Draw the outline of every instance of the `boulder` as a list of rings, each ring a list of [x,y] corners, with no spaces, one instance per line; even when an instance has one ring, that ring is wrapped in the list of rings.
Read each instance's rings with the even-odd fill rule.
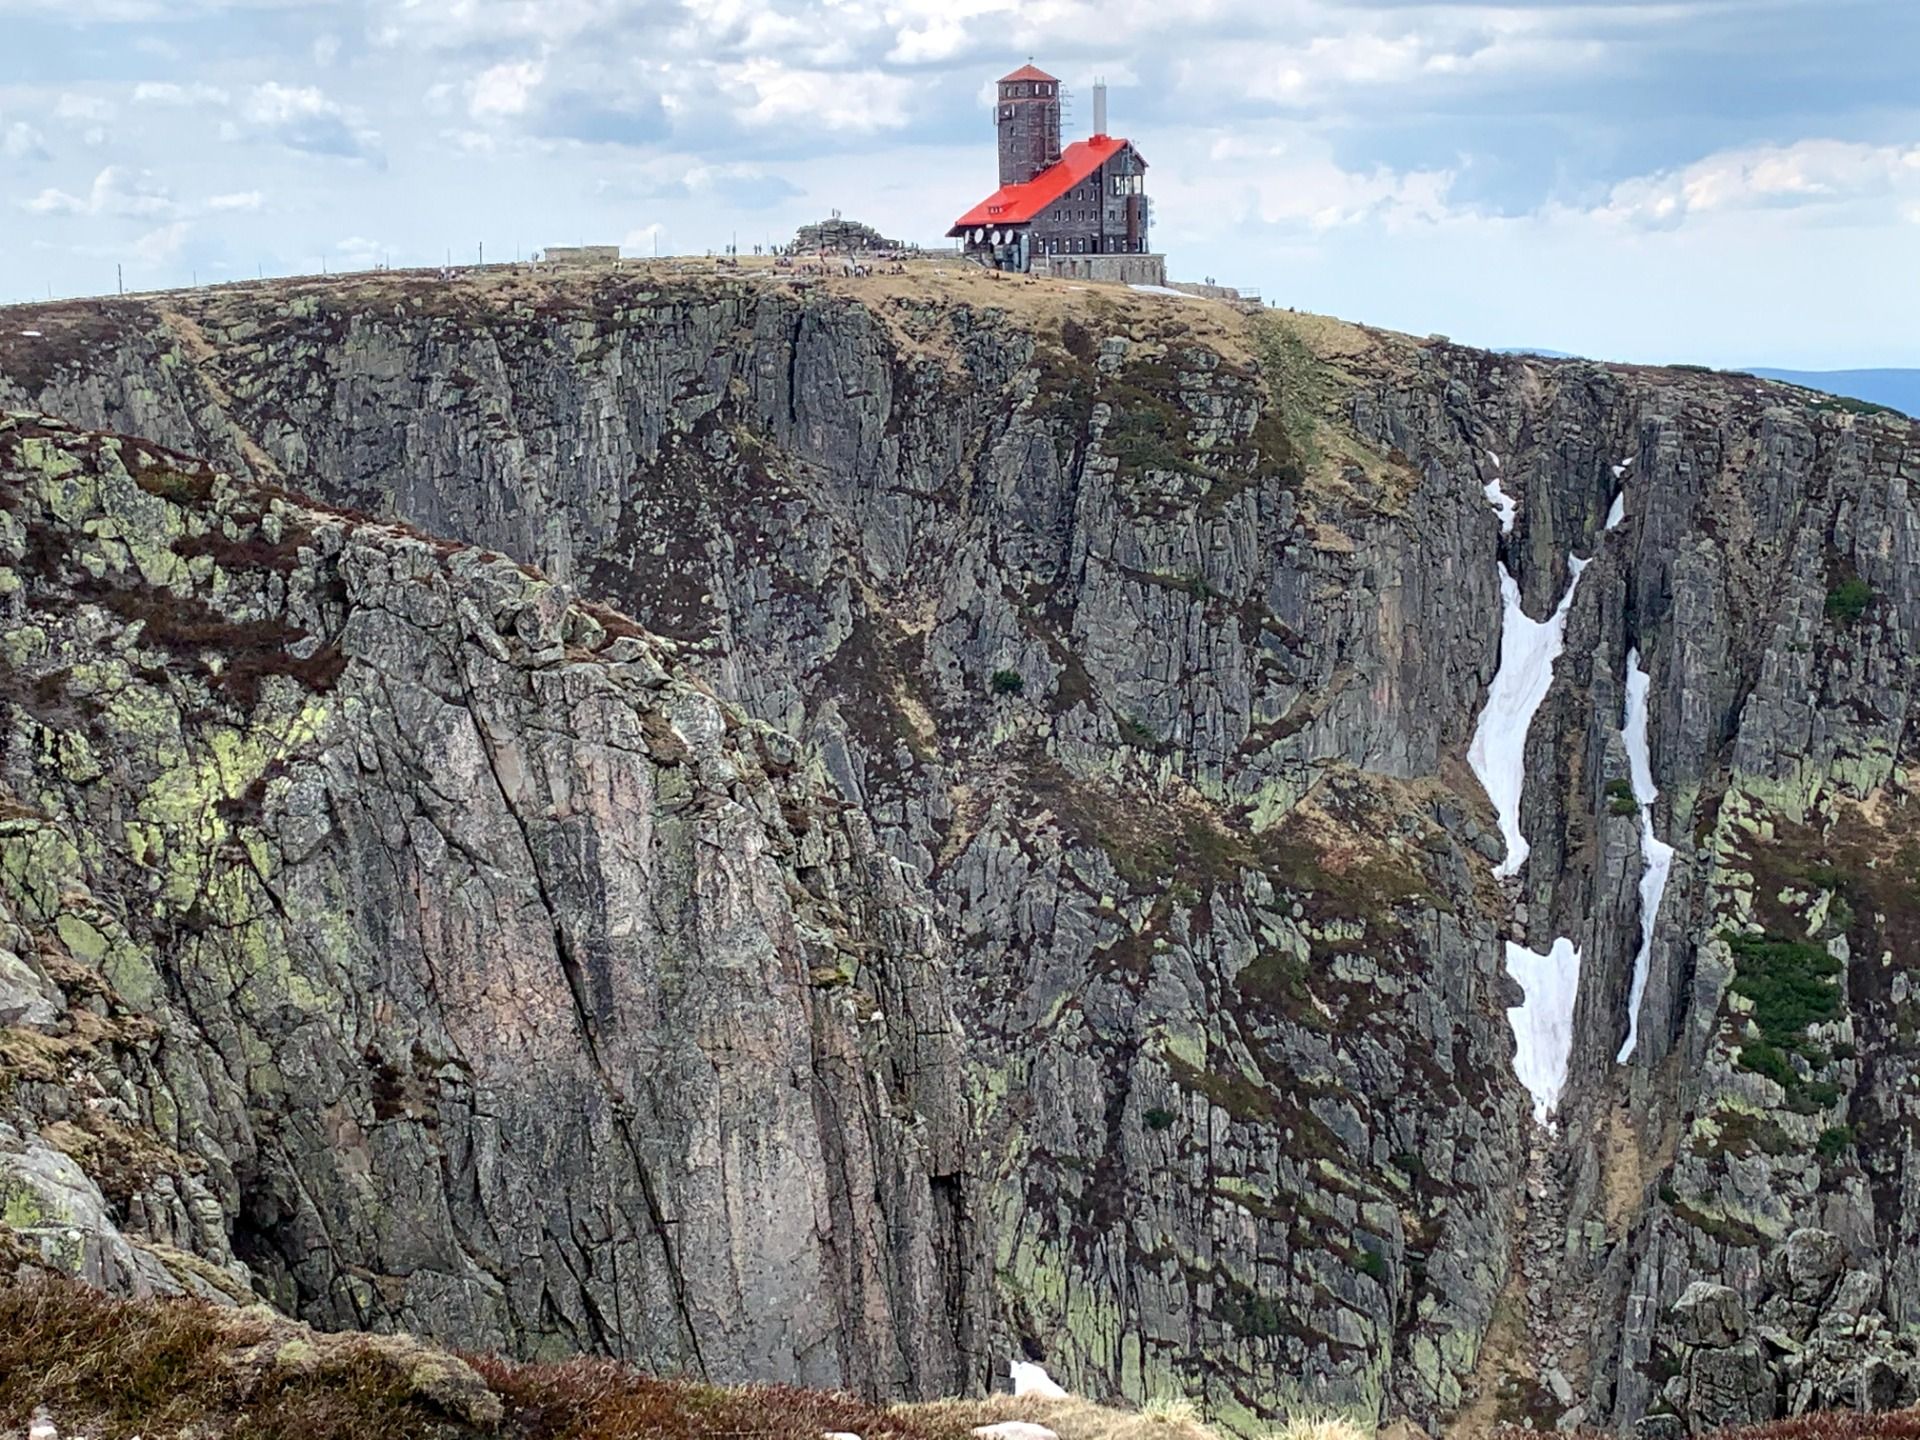
[[[1746,1336],[1750,1322],[1746,1305],[1737,1292],[1727,1286],[1705,1281],[1693,1281],[1674,1306],[1671,1314],[1675,1336],[1682,1345],[1712,1349],[1733,1346]]]
[[[1773,1419],[1776,1407],[1776,1379],[1758,1342],[1746,1341],[1726,1348],[1701,1350],[1689,1359],[1686,1372],[1687,1387],[1685,1409],[1692,1434]]]

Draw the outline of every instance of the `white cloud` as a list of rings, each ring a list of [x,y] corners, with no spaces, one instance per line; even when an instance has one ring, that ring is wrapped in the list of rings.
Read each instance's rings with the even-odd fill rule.
[[[14,121],[0,128],[0,154],[11,160],[43,160],[49,158],[44,135],[32,126],[22,121]]]
[[[57,119],[70,122],[103,122],[113,119],[116,113],[116,107],[104,98],[68,92],[60,94],[56,102],[54,114]]]
[[[238,104],[239,123],[228,131],[235,139],[250,133],[274,141],[290,149],[311,154],[352,159],[370,158],[379,151],[379,135],[359,121],[356,115],[314,86],[292,86],[273,81],[254,86]]]
[[[259,190],[214,195],[207,200],[206,207],[211,212],[253,212],[262,209],[264,198]]]
[[[1680,169],[1635,178],[1616,185],[1597,213],[1609,220],[1637,226],[1675,226],[1694,216],[1762,209],[1858,206],[1885,202],[1898,209],[1902,201],[1920,203],[1920,146],[1875,145],[1811,138],[1784,146],[1761,146],[1715,153]]]
[[[142,234],[132,245],[132,255],[137,262],[156,267],[170,263],[179,257],[189,232],[189,225],[183,221],[175,221]]]
[[[22,202],[25,209],[32,213],[44,215],[86,214],[87,201],[55,188],[47,188],[31,199]]]
[[[533,93],[544,79],[545,67],[539,60],[498,64],[481,73],[472,82],[469,93],[469,112],[475,119],[523,115],[529,109]]]
[[[1289,141],[1259,141],[1237,134],[1216,139],[1203,151],[1161,155],[1148,186],[1166,212],[1180,216],[1181,229],[1213,234],[1256,223],[1312,234],[1362,225],[1395,229],[1442,220],[1455,213],[1450,194],[1456,178],[1450,169],[1397,170],[1383,165],[1356,171],[1340,166],[1325,147],[1304,137]]]
[[[184,106],[200,104],[224,106],[230,102],[231,97],[228,91],[221,87],[200,83],[185,85],[173,82],[142,82],[135,86],[132,97],[135,103],[174,106]]]
[[[808,125],[824,130],[860,133],[895,128],[905,124],[910,81],[875,71],[848,73],[792,68],[775,58],[756,58],[722,71],[722,87],[737,102],[739,120],[752,127]]]
[[[83,215],[154,218],[172,214],[178,209],[172,196],[150,173],[110,165],[97,174],[87,195],[83,197],[53,188],[46,189],[23,204],[29,212],[44,215]]]

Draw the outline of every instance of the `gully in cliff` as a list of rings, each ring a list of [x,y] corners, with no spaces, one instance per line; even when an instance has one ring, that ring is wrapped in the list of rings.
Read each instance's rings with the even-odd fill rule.
[[[1525,786],[1525,749],[1531,725],[1552,684],[1554,664],[1563,649],[1567,617],[1587,560],[1569,555],[1569,584],[1548,620],[1535,622],[1524,612],[1519,585],[1503,561],[1499,565],[1503,606],[1500,660],[1470,746],[1469,763],[1495,807],[1507,853],[1494,874],[1505,881],[1517,877],[1531,851],[1520,822]],[[1535,1119],[1548,1124],[1566,1079],[1582,956],[1571,940],[1561,936],[1542,954],[1510,940],[1506,945],[1506,967],[1525,992],[1523,1003],[1506,1011],[1517,1041],[1515,1071],[1533,1098]],[[1496,475],[1484,488],[1499,517],[1503,534],[1512,532],[1516,506],[1501,484],[1499,458],[1488,452]]]

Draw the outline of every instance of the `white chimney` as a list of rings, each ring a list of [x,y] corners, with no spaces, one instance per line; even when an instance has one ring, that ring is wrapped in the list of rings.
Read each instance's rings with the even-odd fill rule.
[[[1107,87],[1105,80],[1098,80],[1093,87],[1093,119],[1092,132],[1094,136],[1106,136],[1108,120]]]

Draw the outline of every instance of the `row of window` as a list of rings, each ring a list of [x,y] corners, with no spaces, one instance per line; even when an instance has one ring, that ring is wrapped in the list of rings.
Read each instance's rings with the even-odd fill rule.
[[[1030,82],[1002,85],[1003,98],[1017,97],[1052,96],[1055,88],[1052,84]]]
[[[1095,248],[1086,237],[1074,237],[1070,239],[1042,239],[1037,244],[1035,253],[1048,256],[1070,254],[1106,253],[1111,254],[1146,253],[1147,245],[1145,241],[1109,240],[1104,250]]]

